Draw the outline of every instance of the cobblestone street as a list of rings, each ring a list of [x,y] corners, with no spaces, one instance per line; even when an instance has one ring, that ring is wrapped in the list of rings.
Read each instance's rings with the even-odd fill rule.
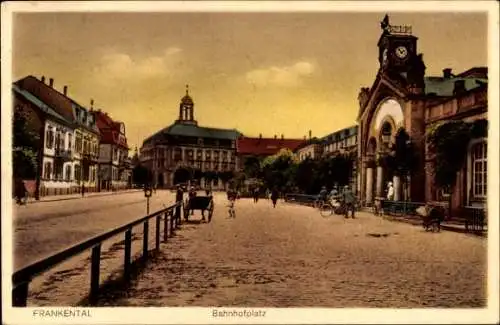
[[[429,233],[416,226],[384,220],[367,213],[358,213],[357,219],[345,219],[340,216],[324,218],[313,208],[279,202],[275,210],[268,200],[260,200],[256,205],[249,199],[240,199],[236,205],[236,219],[228,219],[223,194],[215,197],[216,207],[214,218],[210,224],[184,223],[175,238],[165,245],[152,263],[148,265],[127,292],[109,292],[104,295],[100,305],[111,306],[206,306],[293,307],[485,307],[486,301],[487,240],[454,232]],[[199,210],[192,220],[199,220]]]

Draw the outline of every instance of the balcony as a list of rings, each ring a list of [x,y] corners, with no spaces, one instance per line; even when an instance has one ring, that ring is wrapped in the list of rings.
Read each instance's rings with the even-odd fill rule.
[[[57,147],[55,149],[55,154],[54,154],[56,158],[62,159],[66,161],[68,161],[72,159],[72,151],[69,149],[65,149]]]
[[[84,163],[89,163],[87,164],[93,165],[97,164],[98,159],[98,155],[94,153],[84,152],[82,154],[82,159]]]

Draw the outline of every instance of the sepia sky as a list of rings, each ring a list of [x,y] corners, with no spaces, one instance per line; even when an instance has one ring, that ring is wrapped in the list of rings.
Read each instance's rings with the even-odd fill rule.
[[[185,85],[190,84],[190,93],[195,103],[195,117],[200,125],[236,129],[248,136],[280,136],[302,138],[311,129],[314,136],[321,137],[338,129],[355,124],[358,108],[357,96],[360,87],[371,86],[378,69],[378,55],[377,42],[381,33],[380,22],[385,13],[342,13],[336,12],[304,13],[170,13],[17,13],[14,17],[13,46],[13,79],[17,80],[27,75],[56,79],[53,86],[62,92],[63,85],[68,85],[68,95],[87,108],[92,97],[96,107],[108,112],[114,119],[124,121],[130,147],[140,146],[145,138],[177,119],[180,99],[185,94]],[[487,65],[487,14],[422,13],[389,13],[393,25],[412,25],[414,35],[418,37],[418,51],[423,53],[428,75],[441,75],[443,68],[449,67],[459,73],[471,67]]]

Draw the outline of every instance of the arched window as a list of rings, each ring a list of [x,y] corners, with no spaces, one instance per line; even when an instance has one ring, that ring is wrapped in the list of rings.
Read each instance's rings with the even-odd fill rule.
[[[390,144],[392,132],[392,127],[390,123],[388,122],[386,122],[382,125],[380,139],[382,143],[386,146]]]
[[[473,145],[470,150],[470,157],[471,161],[470,168],[469,172],[471,173],[471,189],[472,199],[485,199],[487,195],[487,141],[482,141]]]

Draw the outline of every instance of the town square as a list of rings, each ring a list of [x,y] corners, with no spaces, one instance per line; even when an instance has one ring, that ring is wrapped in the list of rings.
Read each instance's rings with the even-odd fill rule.
[[[86,318],[95,307],[203,307],[211,321],[251,319],[263,323],[274,308],[372,308],[489,310],[498,300],[498,278],[492,273],[492,252],[491,247],[498,230],[498,209],[491,200],[499,188],[496,166],[498,133],[489,108],[498,72],[492,68],[491,23],[496,5],[484,1],[477,11],[393,11],[379,7],[372,11],[307,10],[303,11],[213,11],[217,6],[195,11],[188,1],[180,11],[16,12],[12,17],[11,131],[9,171],[10,186],[1,205],[8,205],[11,216],[2,216],[2,229],[8,221],[12,247],[2,253],[12,254],[9,296],[12,307],[82,307]],[[39,308],[34,318],[50,314]]]

